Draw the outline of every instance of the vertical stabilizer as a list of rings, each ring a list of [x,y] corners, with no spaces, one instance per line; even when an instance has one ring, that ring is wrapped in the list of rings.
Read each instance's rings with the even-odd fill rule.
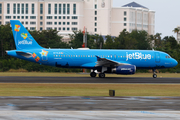
[[[35,40],[31,35],[21,23],[19,20],[10,20],[11,25],[13,34],[16,47],[17,50],[26,49],[40,49],[42,48]]]

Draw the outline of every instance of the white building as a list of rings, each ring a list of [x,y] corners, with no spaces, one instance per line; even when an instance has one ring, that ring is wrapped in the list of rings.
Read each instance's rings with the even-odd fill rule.
[[[28,29],[33,30],[35,29],[40,30],[57,29],[61,35],[65,35],[72,34],[74,30],[83,30],[84,26],[86,26],[88,32],[92,34],[110,35],[114,36],[118,36],[120,32],[124,29],[130,32],[134,29],[141,30],[146,30],[150,34],[154,34],[155,22],[155,12],[150,10],[149,9],[134,2],[128,4],[121,7],[115,8],[112,6],[113,0],[0,0],[0,24],[7,24],[11,20],[20,20],[24,26]]]

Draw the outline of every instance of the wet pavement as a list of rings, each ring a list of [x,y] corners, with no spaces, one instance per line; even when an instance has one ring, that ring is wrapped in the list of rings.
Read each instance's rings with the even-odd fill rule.
[[[115,111],[138,110],[147,110],[168,111],[176,111],[180,110],[180,97],[0,97],[0,110],[45,110],[54,111],[59,110],[72,111],[77,110],[82,111],[87,111],[91,110],[95,111],[102,110],[107,111],[111,110]]]
[[[0,111],[0,120],[180,120],[180,112],[176,111]]]
[[[0,120],[93,120],[120,120],[118,119],[125,120],[153,120],[151,119],[160,120],[180,120],[180,97],[88,97],[84,96],[82,97],[0,97]]]

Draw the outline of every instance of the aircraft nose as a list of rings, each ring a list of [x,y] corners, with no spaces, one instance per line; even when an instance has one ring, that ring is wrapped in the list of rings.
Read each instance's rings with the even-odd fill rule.
[[[173,68],[174,67],[178,65],[178,63],[174,58],[172,64],[173,64]]]

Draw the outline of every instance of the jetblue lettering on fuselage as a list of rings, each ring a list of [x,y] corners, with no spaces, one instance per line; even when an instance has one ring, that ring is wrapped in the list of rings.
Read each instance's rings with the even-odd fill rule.
[[[130,59],[141,59],[139,60],[144,59],[151,59],[151,55],[149,54],[142,54],[141,52],[137,52],[129,54],[128,53],[127,51],[126,53],[126,61],[128,61]]]

